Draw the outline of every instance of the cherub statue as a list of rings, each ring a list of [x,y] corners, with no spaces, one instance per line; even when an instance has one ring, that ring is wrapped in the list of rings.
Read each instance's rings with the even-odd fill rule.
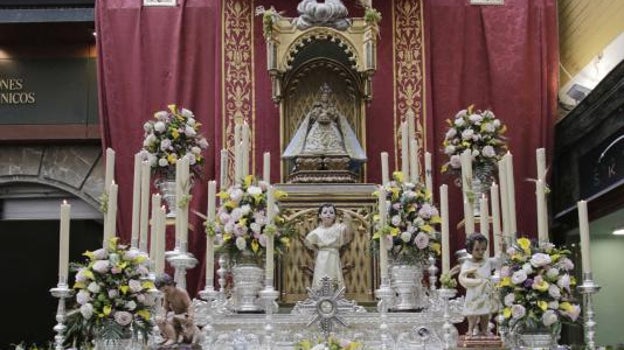
[[[319,287],[322,277],[327,276],[337,282],[339,286],[345,286],[340,257],[340,248],[350,242],[353,236],[352,221],[351,217],[345,214],[342,222],[337,222],[336,217],[336,209],[333,204],[325,203],[320,206],[318,210],[319,226],[307,234],[304,243],[308,248],[317,250],[313,277],[312,288]]]
[[[460,283],[466,290],[464,309],[463,314],[468,318],[468,325],[467,336],[474,336],[478,335],[487,336],[492,335],[488,327],[491,315],[498,310],[498,305],[494,291],[493,284],[491,280],[492,272],[495,269],[496,259],[483,256],[488,246],[488,240],[482,233],[472,233],[466,240],[466,251],[472,255],[462,263],[458,279]]]
[[[165,316],[160,316],[156,318],[156,323],[160,330],[163,337],[163,341],[162,345],[168,346],[180,343],[190,344],[197,339],[194,333],[198,335],[197,328],[194,324],[192,303],[188,293],[185,289],[177,287],[175,282],[172,277],[165,273],[163,273],[156,278],[155,283],[156,288],[164,293],[163,307],[165,312]]]

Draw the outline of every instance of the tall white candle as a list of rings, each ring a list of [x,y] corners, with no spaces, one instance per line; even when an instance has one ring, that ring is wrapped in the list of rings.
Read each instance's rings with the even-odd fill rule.
[[[380,245],[379,250],[380,258],[380,275],[382,283],[385,281],[388,281],[388,254],[387,241],[385,235],[381,234],[380,237]],[[387,216],[387,212],[386,193],[384,188],[380,186],[379,191],[379,195],[378,202],[379,200],[380,223],[380,227],[382,231],[386,224]]]
[[[433,197],[433,190],[432,177],[433,173],[432,168],[432,157],[431,153],[427,151],[424,156],[425,162],[425,182],[426,188],[432,195]]]
[[[166,228],[166,213],[165,206],[160,206],[157,215],[157,223],[158,227],[157,234],[157,248],[155,262],[155,274],[162,274],[164,271],[165,262]]]
[[[507,183],[507,169],[505,160],[501,159],[498,163],[499,174],[500,190],[501,213],[502,221],[502,233],[503,237],[511,237],[510,225],[509,220],[509,205],[507,192],[508,188]]]
[[[263,155],[263,180],[268,183],[272,182],[271,181],[270,176],[271,165],[270,156],[270,152],[265,152]]]
[[[235,156],[234,162],[235,168],[235,175],[234,182],[238,184],[241,183],[242,175],[242,151],[241,147],[242,143],[242,124],[236,124],[235,127],[234,148],[235,148],[234,152]]]
[[[501,239],[500,212],[499,189],[498,184],[493,183],[490,189],[492,220],[493,243],[493,247],[494,256],[500,256],[501,250]]]
[[[150,186],[150,163],[147,161],[143,161],[141,165],[141,192],[140,215],[140,228],[139,249],[143,252],[147,252],[148,242],[149,218],[148,219],[149,214]]]
[[[159,229],[157,219],[158,221],[158,211],[160,207],[161,203],[161,195],[157,193],[152,195],[152,199],[150,227],[150,238],[149,255],[153,263],[157,254],[158,244],[158,231]]]
[[[205,278],[206,288],[214,288],[214,236],[208,234],[206,238],[206,274]],[[216,202],[215,204],[216,196],[216,181],[213,180],[208,182],[208,195],[207,224],[211,226],[215,224],[215,219],[216,215],[215,210]]]
[[[409,170],[410,172],[409,163],[409,146],[408,127],[406,122],[401,123],[401,170],[406,181],[410,178]]]
[[[181,218],[180,223],[181,227],[180,232],[180,242],[182,248],[183,246],[183,251],[188,251],[188,222],[189,204],[187,199],[183,206],[178,208],[178,212]],[[188,199],[190,186],[190,178],[189,161],[188,157],[183,157],[182,162],[181,170],[182,174],[181,178],[182,184],[182,197],[176,199],[179,202],[185,198]]]
[[[249,174],[250,164],[250,132],[249,125],[244,121],[242,132],[242,176],[245,177]]]
[[[118,189],[118,185],[113,181],[110,187],[109,193],[108,204],[107,216],[105,220],[108,222],[108,230],[104,232],[103,246],[107,248],[110,238],[116,236],[116,227],[117,207]]]
[[[415,116],[414,112],[412,108],[408,108],[407,112],[406,110],[405,118],[407,122],[408,128],[408,139],[411,140],[415,139],[416,137]]]
[[[228,177],[229,159],[229,154],[227,149],[221,149],[220,156],[220,177],[219,179],[220,189],[223,190],[227,189],[229,185]]]
[[[587,204],[586,200],[582,200],[577,203],[578,209],[579,228],[580,234],[580,239],[582,262],[582,269],[583,273],[590,273],[591,271],[590,241],[589,230],[589,226]]]
[[[442,221],[441,225],[441,229],[442,261],[442,274],[450,272],[450,251],[449,228],[449,220],[448,197],[448,186],[444,184],[440,186],[441,215]]]
[[[543,148],[538,148],[536,151],[537,173],[537,179],[542,180],[546,185],[546,158],[545,149]]]
[[[140,217],[141,189],[141,174],[142,170],[141,165],[141,157],[140,153],[136,153],[134,157],[134,166],[133,189],[132,216],[131,237],[131,246],[137,248],[138,246],[140,227],[139,223]]]
[[[486,250],[483,257],[490,257],[490,248],[491,242],[489,232],[489,213],[488,200],[486,195],[482,194],[481,198],[480,209],[480,230],[483,235],[487,238],[489,243],[486,247]]]
[[[537,215],[538,237],[538,242],[549,242],[548,225],[548,219],[546,205],[546,197],[544,183],[540,178],[535,182],[536,186],[536,195]]]
[[[410,157],[409,161],[410,167],[410,181],[413,183],[419,183],[419,170],[418,149],[419,151],[418,141],[413,138],[410,142]]]
[[[106,151],[105,177],[105,187],[104,192],[108,191],[110,186],[112,183],[114,179],[115,161],[115,151],[111,148],[107,148]]]
[[[178,207],[178,203],[182,197],[183,193],[182,188],[182,164],[181,159],[178,159],[175,164],[175,169],[176,169],[175,173],[176,187],[175,194],[176,192],[176,203],[174,203],[174,209],[176,213],[175,220],[175,248],[180,250],[181,236],[181,218],[180,211]]]
[[[59,278],[58,282],[63,284],[67,284],[68,274],[69,252],[69,243],[70,221],[70,217],[71,205],[66,202],[68,201],[63,201],[60,207],[60,220],[59,243]]]
[[[513,157],[509,150],[505,156],[507,160],[506,166],[507,176],[507,182],[508,190],[507,192],[509,204],[510,230],[510,235],[515,235],[517,232],[516,207],[515,196],[515,185],[514,176]]]
[[[381,152],[381,165],[382,185],[388,184],[389,180],[389,172],[388,153],[386,152]]]
[[[267,217],[269,222],[272,224],[276,213],[275,207],[274,188],[273,186],[269,186],[268,190],[267,191]]]
[[[475,228],[473,206],[473,201],[469,199],[468,193],[473,191],[471,186],[472,178],[472,158],[470,149],[466,149],[461,155],[461,165],[462,187],[463,198],[464,218],[464,224],[466,237],[475,232]]]

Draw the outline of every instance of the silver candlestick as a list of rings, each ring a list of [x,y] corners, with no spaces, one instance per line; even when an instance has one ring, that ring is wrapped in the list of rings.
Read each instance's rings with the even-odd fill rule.
[[[63,277],[59,277],[59,281],[56,287],[49,290],[52,296],[59,299],[55,318],[57,323],[52,329],[57,333],[54,338],[55,340],[55,350],[64,350],[65,334],[64,334],[66,327],[64,323],[66,319],[66,304],[65,300],[71,297],[73,294],[72,290],[68,288],[67,282],[67,278],[62,276]]]
[[[153,288],[148,291],[149,294],[153,295],[154,301],[153,311],[154,319],[156,319],[159,317],[166,317],[165,312],[162,306],[163,293],[155,288]],[[151,335],[148,340],[148,345],[153,346],[160,344],[163,339],[162,338],[160,330],[155,321],[152,328]]]
[[[443,329],[444,349],[451,349],[456,347],[457,343],[457,339],[455,338],[455,334],[457,334],[457,330],[454,325],[451,321],[451,317],[449,305],[449,300],[457,295],[457,291],[458,290],[454,289],[441,288],[437,291],[443,301],[443,318],[444,320]]]
[[[379,300],[377,308],[380,315],[380,325],[379,327],[381,335],[382,350],[390,349],[388,333],[387,315],[390,305],[392,305],[395,294],[394,290],[390,286],[390,282],[387,277],[382,277],[381,284],[375,292],[376,296]]]
[[[434,293],[435,293],[436,289],[437,273],[439,269],[437,268],[436,264],[436,260],[434,256],[430,255],[428,259],[429,265],[428,269],[429,281],[429,285],[432,295],[430,296],[435,297]]]
[[[593,294],[594,294],[600,291],[601,287],[593,281],[593,272],[585,272],[583,275],[583,284],[577,287],[577,289],[583,296],[584,329],[584,334],[586,349],[591,350],[596,350],[595,339],[595,331],[596,323],[594,319],[595,314],[593,306]]]
[[[265,284],[265,288],[259,292],[260,299],[264,302],[265,314],[266,323],[264,328],[265,332],[265,347],[267,350],[271,350],[273,345],[272,343],[273,333],[273,314],[277,309],[276,305],[276,301],[279,296],[279,292],[273,288],[273,279],[267,279]]]
[[[192,254],[187,251],[187,247],[188,243],[184,243],[180,248],[180,250],[178,254],[168,257],[167,260],[174,267],[175,271],[174,280],[179,287],[186,289],[186,270],[193,268],[197,265],[198,261]]]

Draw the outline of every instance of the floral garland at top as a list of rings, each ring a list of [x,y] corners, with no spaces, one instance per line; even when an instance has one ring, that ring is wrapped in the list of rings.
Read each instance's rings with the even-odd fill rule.
[[[207,226],[206,231],[208,235],[215,235],[220,243],[220,250],[228,252],[230,258],[235,260],[247,257],[259,263],[264,257],[267,239],[274,239],[276,253],[281,254],[289,246],[291,232],[284,226],[284,219],[280,214],[276,203],[274,207],[275,212],[274,223],[270,225],[267,213],[267,194],[270,184],[264,181],[257,181],[254,175],[247,175],[242,184],[236,184],[218,194],[222,203],[217,212],[215,225]],[[286,191],[274,190],[274,200],[277,201],[287,196]]]
[[[507,150],[506,138],[502,135],[506,132],[506,126],[489,110],[482,111],[478,110],[474,111],[474,106],[470,105],[468,108],[460,111],[456,114],[453,120],[447,119],[449,126],[442,144],[444,153],[449,157],[448,161],[442,165],[441,172],[444,173],[448,171],[456,175],[461,174],[461,162],[460,155],[468,148],[472,153],[472,165],[476,172],[486,168],[488,172],[496,168],[498,162]]]
[[[501,269],[501,280],[499,284],[500,299],[503,305],[504,325],[511,328],[518,327],[529,329],[537,329],[544,328],[556,332],[562,322],[575,322],[580,314],[581,308],[574,300],[572,293],[577,281],[570,274],[574,267],[574,263],[569,259],[570,252],[565,249],[561,249],[550,243],[540,245],[526,238],[519,238],[507,251],[508,257]]]
[[[114,338],[121,337],[130,330],[131,324],[136,329],[146,333],[151,330],[152,317],[151,310],[155,302],[154,297],[149,291],[154,288],[153,282],[148,279],[149,271],[148,267],[149,261],[147,254],[120,244],[117,237],[112,237],[107,246],[92,252],[88,251],[83,254],[89,259],[85,262],[72,264],[73,269],[77,271],[73,288],[76,292],[76,302],[78,310],[73,318],[74,326],[68,328],[75,330],[74,337],[92,339],[96,336]]]
[[[406,263],[425,262],[432,253],[438,255],[442,252],[437,230],[433,227],[441,222],[438,210],[431,202],[431,194],[422,183],[416,183],[404,182],[404,176],[402,172],[394,172],[392,181],[384,186],[388,203],[387,224],[373,235],[374,245],[378,250],[380,237],[384,236],[389,242],[389,254],[395,261]],[[374,219],[379,221],[379,215]]]
[[[191,171],[196,175],[200,175],[204,158],[201,153],[208,148],[208,142],[199,132],[201,123],[197,122],[194,115],[190,110],[172,104],[168,106],[168,111],[159,111],[154,114],[154,120],[147,121],[143,127],[145,132],[143,146],[141,153],[142,159],[149,161],[153,172],[159,176],[165,177],[175,175],[175,162],[185,156],[190,154],[189,161]]]

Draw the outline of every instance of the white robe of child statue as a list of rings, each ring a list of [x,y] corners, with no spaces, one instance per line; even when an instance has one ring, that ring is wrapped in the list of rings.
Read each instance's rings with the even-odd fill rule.
[[[345,223],[336,222],[335,206],[329,204],[319,207],[319,215],[320,225],[306,235],[305,244],[309,247],[317,249],[312,285],[313,288],[318,287],[322,278],[326,276],[338,283],[339,287],[344,286],[344,281],[340,257],[340,247],[348,243],[350,239],[351,231],[351,218],[345,215]]]

